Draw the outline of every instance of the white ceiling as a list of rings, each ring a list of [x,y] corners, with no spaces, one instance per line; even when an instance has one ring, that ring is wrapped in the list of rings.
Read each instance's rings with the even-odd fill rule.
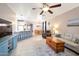
[[[16,14],[17,15],[21,15],[25,16],[27,20],[32,20],[30,21],[37,19],[39,17],[36,17],[40,14],[41,10],[39,9],[33,10],[31,9],[35,7],[36,8],[42,7],[42,4],[40,3],[7,3],[7,4]],[[46,14],[48,17],[47,18],[49,19],[51,15],[53,17],[59,15],[72,9],[79,6],[79,4],[77,3],[63,3],[61,7],[50,9],[55,13],[53,14],[52,15],[47,12]],[[49,5],[53,5],[57,3],[48,3]]]
[[[34,19],[35,20],[37,18],[37,14],[39,14],[39,11],[41,12],[41,10],[38,10],[40,11],[36,10],[35,11],[31,9],[34,7],[35,7],[39,8],[41,5],[42,4],[38,4],[34,3],[36,4],[32,3],[8,3],[7,5],[16,13],[16,17],[17,16],[23,15],[26,19],[26,20],[30,20],[32,23]]]

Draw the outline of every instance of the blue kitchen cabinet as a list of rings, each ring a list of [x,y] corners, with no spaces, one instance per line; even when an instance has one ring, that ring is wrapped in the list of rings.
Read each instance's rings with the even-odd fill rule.
[[[18,41],[19,41],[32,37],[32,31],[20,31],[22,32],[18,32],[17,38],[18,36]]]
[[[5,36],[7,37],[0,38],[0,56],[5,56],[9,55],[9,53],[12,49],[16,48],[17,44],[17,36],[11,35],[9,36]]]
[[[8,41],[6,40],[0,43],[0,55],[8,55],[8,50],[9,52],[8,47]]]
[[[17,41],[18,37],[16,36],[15,35],[12,39],[13,44],[12,42],[13,46],[13,49],[17,47]]]
[[[8,55],[8,50],[9,52],[8,45],[8,38],[9,40],[8,36],[4,36],[6,37],[0,38],[0,55]]]

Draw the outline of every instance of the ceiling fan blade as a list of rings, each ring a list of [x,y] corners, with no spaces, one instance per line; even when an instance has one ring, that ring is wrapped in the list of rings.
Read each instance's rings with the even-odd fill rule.
[[[42,15],[44,11],[43,11],[39,14]]]
[[[34,10],[37,8],[32,8]]]
[[[40,7],[38,8],[32,8],[32,10],[41,9],[43,8]]]
[[[52,14],[54,13],[50,10],[47,11]]]
[[[58,4],[56,5],[51,6],[48,8],[52,8],[59,7],[62,5],[60,4]]]

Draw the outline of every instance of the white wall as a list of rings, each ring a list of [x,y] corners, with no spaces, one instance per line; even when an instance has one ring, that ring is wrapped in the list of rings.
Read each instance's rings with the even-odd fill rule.
[[[75,8],[74,9],[60,15],[55,17],[51,20],[51,24],[53,28],[54,25],[58,25],[58,28],[57,29],[59,33],[70,33],[74,35],[79,35],[79,26],[77,27],[68,27],[67,24],[68,20],[78,18],[79,20],[79,7]],[[51,28],[51,30],[52,30],[52,29]]]

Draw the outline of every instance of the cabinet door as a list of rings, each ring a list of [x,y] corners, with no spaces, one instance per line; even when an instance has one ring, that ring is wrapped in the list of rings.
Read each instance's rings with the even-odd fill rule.
[[[16,36],[12,38],[13,44],[13,48],[16,48],[17,44],[17,36]]]
[[[8,53],[8,41],[6,41],[2,42],[2,44],[0,46],[0,55],[7,55]]]

